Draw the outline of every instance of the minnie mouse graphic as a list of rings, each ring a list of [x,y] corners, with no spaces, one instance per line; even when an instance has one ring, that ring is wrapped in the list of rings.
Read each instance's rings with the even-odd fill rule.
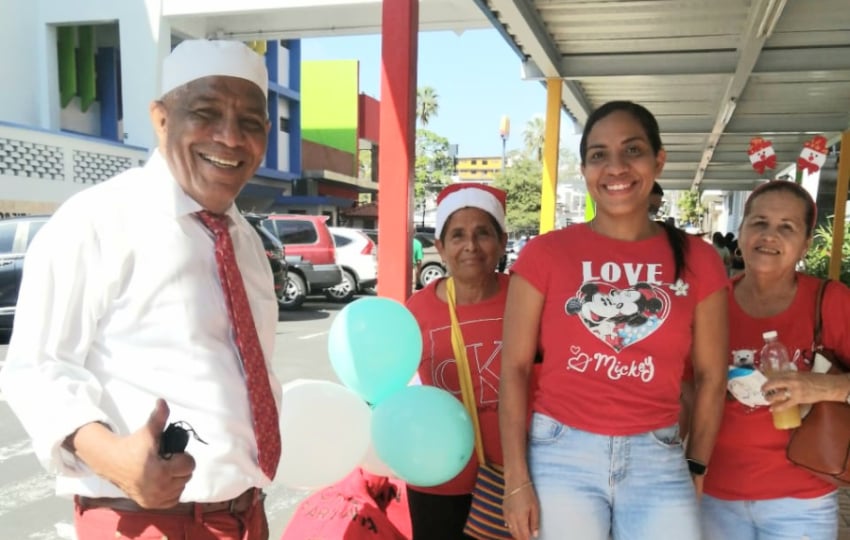
[[[578,315],[590,332],[617,352],[653,333],[665,320],[669,311],[669,298],[663,290],[645,282],[639,282],[627,289],[618,289],[607,283],[601,282],[590,282],[584,284],[577,295],[566,303],[565,310],[568,315]]]

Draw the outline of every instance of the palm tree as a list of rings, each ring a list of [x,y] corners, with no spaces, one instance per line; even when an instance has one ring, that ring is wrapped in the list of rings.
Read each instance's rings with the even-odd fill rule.
[[[525,148],[529,155],[534,156],[540,162],[542,162],[545,131],[545,122],[542,116],[534,116],[527,124],[523,134]]]
[[[434,88],[428,86],[417,89],[417,117],[423,126],[427,125],[430,119],[438,114],[438,101],[439,97]]]

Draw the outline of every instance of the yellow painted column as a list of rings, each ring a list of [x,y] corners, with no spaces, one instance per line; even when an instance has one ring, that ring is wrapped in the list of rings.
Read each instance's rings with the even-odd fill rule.
[[[833,228],[833,238],[828,275],[830,279],[839,280],[843,253],[845,209],[848,198],[848,183],[850,183],[850,159],[846,159],[850,154],[850,130],[843,132],[841,140],[841,149],[843,157],[839,161],[839,167],[836,185]]]
[[[543,174],[541,190],[541,204],[539,233],[542,234],[553,230],[555,226],[555,218],[557,194],[556,190],[558,177],[559,140],[560,130],[560,115],[562,84],[561,78],[548,78],[547,83],[547,102],[545,124],[545,130],[543,150]]]

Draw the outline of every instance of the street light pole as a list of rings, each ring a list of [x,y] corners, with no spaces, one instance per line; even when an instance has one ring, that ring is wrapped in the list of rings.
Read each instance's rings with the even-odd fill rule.
[[[509,136],[510,130],[510,121],[508,116],[504,115],[501,119],[500,126],[500,135],[502,142],[502,155],[501,172],[504,176],[506,165],[506,142]]]

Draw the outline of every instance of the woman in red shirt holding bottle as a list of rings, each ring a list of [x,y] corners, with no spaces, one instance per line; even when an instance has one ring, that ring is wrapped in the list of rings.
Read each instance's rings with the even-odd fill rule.
[[[762,368],[759,356],[765,332],[776,331],[780,342],[784,344],[796,369],[770,375],[762,390],[769,405],[750,407],[730,397],[726,400],[723,419],[705,482],[702,503],[703,534],[706,540],[777,540],[784,539],[835,540],[838,533],[838,505],[836,488],[788,461],[785,452],[791,431],[775,429],[770,409],[778,412],[821,401],[846,401],[850,396],[850,377],[812,373],[811,352],[817,296],[821,280],[797,271],[797,264],[809,250],[816,218],[816,205],[804,187],[789,181],[771,181],[757,187],[747,200],[739,233],[739,248],[745,263],[745,272],[731,279],[728,293],[730,333],[729,365]],[[838,282],[831,282],[826,288],[821,309],[824,314],[822,343],[843,358],[850,358],[850,289]]]

